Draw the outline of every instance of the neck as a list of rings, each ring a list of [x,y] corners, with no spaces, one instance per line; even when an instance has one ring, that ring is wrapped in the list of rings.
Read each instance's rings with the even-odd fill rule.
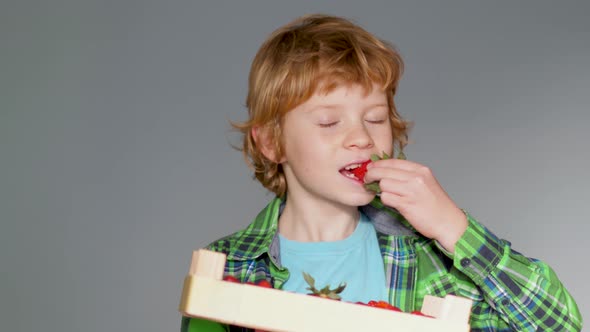
[[[288,239],[296,241],[305,242],[336,241],[344,239],[352,234],[356,228],[359,218],[359,212],[357,207],[332,204],[324,201],[303,200],[287,195],[287,199],[285,207],[279,219],[279,233]]]

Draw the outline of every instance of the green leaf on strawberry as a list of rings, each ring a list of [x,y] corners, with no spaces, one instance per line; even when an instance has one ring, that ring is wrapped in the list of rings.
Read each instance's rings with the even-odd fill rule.
[[[341,296],[339,294],[346,288],[346,283],[341,283],[336,289],[331,289],[329,285],[326,286],[320,290],[316,289],[315,285],[315,281],[313,277],[307,273],[303,272],[304,279],[309,286],[311,286],[306,289],[312,292],[309,295],[336,300],[341,300]]]
[[[380,190],[379,183],[377,182],[373,182],[371,183],[365,184],[365,188],[368,190],[372,191],[376,193],[380,193],[381,192]]]
[[[397,159],[404,160],[406,160],[407,159],[403,151],[404,150],[400,150],[398,154]]]

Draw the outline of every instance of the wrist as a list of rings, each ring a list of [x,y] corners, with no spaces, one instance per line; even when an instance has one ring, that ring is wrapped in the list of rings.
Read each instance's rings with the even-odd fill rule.
[[[443,248],[452,254],[455,252],[455,245],[465,232],[468,226],[468,220],[466,214],[461,210],[457,208],[455,215],[449,221],[444,229],[441,233],[441,235],[435,238]]]

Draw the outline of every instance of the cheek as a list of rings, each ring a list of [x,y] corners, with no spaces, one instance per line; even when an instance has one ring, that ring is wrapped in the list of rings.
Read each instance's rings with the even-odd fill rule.
[[[312,140],[309,136],[301,139],[295,144],[291,144],[289,151],[290,162],[292,166],[298,169],[301,174],[309,174],[307,175],[315,174],[323,170],[328,161],[330,153],[324,144],[313,139]]]
[[[393,136],[390,128],[383,128],[383,130],[376,133],[373,137],[374,142],[379,146],[385,151],[389,153],[392,150],[393,146]]]
[[[305,156],[313,158],[324,155],[326,151],[326,148],[328,145],[325,138],[313,132],[308,131],[297,138],[296,147],[297,152],[302,156]]]

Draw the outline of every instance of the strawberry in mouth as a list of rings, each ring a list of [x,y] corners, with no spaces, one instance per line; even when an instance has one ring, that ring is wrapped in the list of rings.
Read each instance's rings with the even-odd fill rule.
[[[387,159],[392,158],[386,153],[384,151],[382,156],[378,156],[377,154],[372,154],[370,160],[365,161],[361,163],[351,164],[341,169],[340,173],[347,177],[360,182],[364,183],[364,178],[366,174],[367,170],[367,166],[370,162],[375,161]],[[380,195],[381,190],[380,189],[379,184],[376,180],[375,182],[368,183],[364,184],[364,185],[366,189]],[[398,154],[397,159],[405,160],[406,156],[401,149]]]
[[[351,164],[347,166],[340,170],[340,173],[349,178],[354,179],[358,181],[363,182],[365,175],[367,171],[367,166],[371,161],[372,160],[368,160],[364,162],[359,164]]]

